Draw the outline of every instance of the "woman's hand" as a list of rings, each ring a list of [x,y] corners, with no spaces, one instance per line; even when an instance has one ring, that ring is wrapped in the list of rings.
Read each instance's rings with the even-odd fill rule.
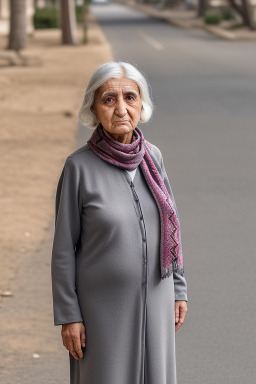
[[[183,301],[178,300],[176,301],[175,302],[175,331],[176,331],[180,328],[183,323],[184,322],[187,310],[187,302],[183,300]]]
[[[61,335],[62,336],[63,344],[76,360],[79,360],[79,358],[83,358],[83,353],[81,348],[86,346],[85,345],[86,338],[85,331],[85,327],[83,323],[81,322],[76,322],[74,323],[63,324],[62,326]]]

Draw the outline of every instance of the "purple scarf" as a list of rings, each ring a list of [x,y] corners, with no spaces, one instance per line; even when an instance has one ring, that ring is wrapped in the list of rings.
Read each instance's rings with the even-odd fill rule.
[[[161,279],[171,276],[172,272],[175,271],[181,275],[184,276],[182,249],[181,242],[179,218],[173,196],[169,195],[160,172],[161,170],[151,150],[151,144],[145,140],[142,132],[137,126],[133,132],[133,141],[129,144],[124,144],[108,137],[105,133],[101,124],[99,124],[93,133],[91,137],[87,142],[91,150],[98,156],[107,162],[112,164],[120,168],[128,170],[133,170],[140,165],[147,183],[159,209],[161,224],[160,259]]]

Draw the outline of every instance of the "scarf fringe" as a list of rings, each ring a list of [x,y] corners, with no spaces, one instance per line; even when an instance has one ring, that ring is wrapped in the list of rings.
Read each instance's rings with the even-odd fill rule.
[[[171,267],[170,265],[169,269],[165,268],[161,268],[161,279],[164,280],[164,279],[172,276],[174,272],[178,274],[183,277],[184,275],[184,267],[182,267],[178,266],[176,261],[174,262],[172,262]]]

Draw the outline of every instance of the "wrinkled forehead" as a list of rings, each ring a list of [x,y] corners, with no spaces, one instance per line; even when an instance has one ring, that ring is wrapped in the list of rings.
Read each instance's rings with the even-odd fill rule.
[[[140,95],[140,90],[137,83],[133,80],[123,77],[121,78],[111,78],[109,79],[99,87],[95,95],[102,95],[105,93],[109,92],[122,93],[120,92],[125,93],[130,92],[128,91],[134,92]]]

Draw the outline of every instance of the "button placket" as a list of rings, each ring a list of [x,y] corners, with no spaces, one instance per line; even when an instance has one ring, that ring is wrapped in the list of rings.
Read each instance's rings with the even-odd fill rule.
[[[135,186],[131,179],[131,178],[127,171],[127,176],[126,178],[131,188],[134,200],[135,200],[136,212],[136,213],[138,217],[140,228],[142,236],[143,248],[143,258],[142,262],[145,267],[145,276],[146,282],[145,280],[143,284],[146,288],[147,284],[147,261],[146,242],[146,233],[144,220],[142,210],[140,205],[139,198],[135,189]]]
[[[148,282],[148,276],[147,253],[146,229],[146,228],[138,196],[136,192],[135,187],[128,172],[126,172],[126,178],[132,190],[133,197],[136,203],[134,204],[137,216],[138,216],[142,237],[142,242],[143,247],[142,248],[143,278],[142,284],[144,301],[143,304],[143,322],[142,326],[143,330],[142,335],[142,348],[141,363],[142,361],[141,370],[141,382],[144,382],[145,357],[145,345],[146,323],[146,313]]]

